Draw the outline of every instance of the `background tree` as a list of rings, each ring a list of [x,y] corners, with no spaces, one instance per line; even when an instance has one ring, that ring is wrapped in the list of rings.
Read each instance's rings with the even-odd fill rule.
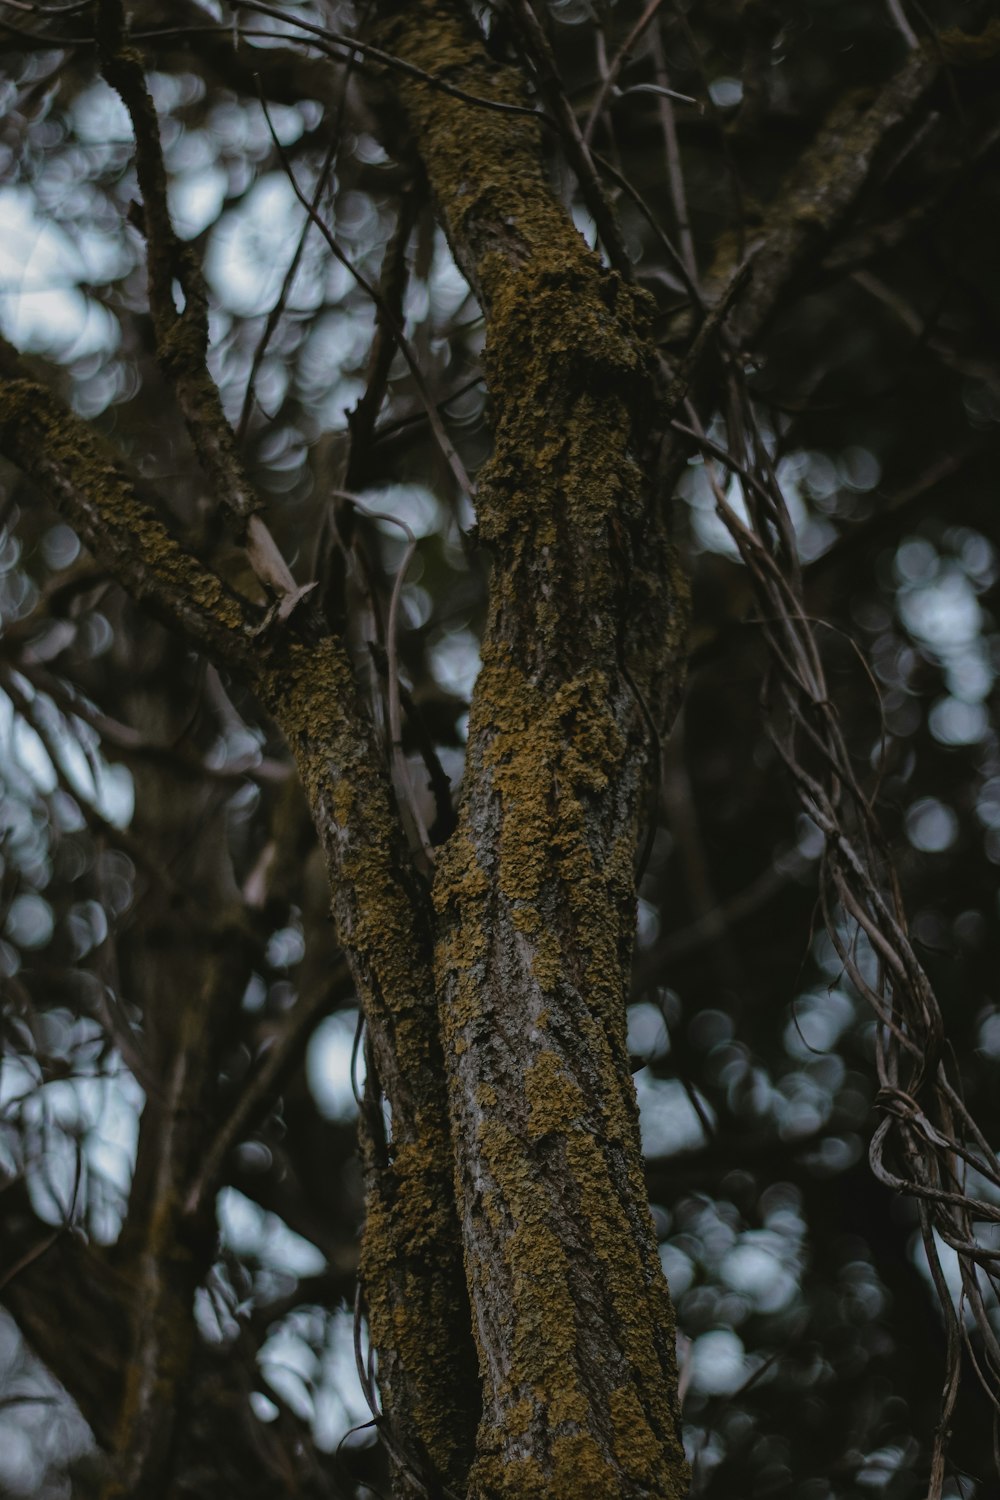
[[[576,3],[301,5],[24,4],[0,11],[6,69],[0,382],[4,933],[1,1490],[12,1495],[614,1495],[989,1495],[998,1386],[995,1120],[998,794],[993,468],[998,407],[992,238],[1000,34],[986,4]]]

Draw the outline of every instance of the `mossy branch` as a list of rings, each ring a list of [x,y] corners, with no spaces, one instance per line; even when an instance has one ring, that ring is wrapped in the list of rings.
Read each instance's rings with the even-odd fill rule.
[[[182,547],[150,505],[139,494],[136,482],[115,450],[92,427],[69,411],[50,390],[33,379],[11,345],[0,339],[0,451],[29,477],[74,527],[91,552],[125,590],[221,664],[249,667],[253,660],[255,636],[261,624],[262,614],[230,591],[222,581]]]
[[[99,0],[97,34],[105,79],[119,93],[131,119],[136,140],[136,169],[143,200],[143,224],[147,246],[149,301],[158,357],[177,399],[199,458],[218,501],[239,539],[246,542],[251,567],[267,591],[290,609],[302,594],[260,514],[263,504],[247,476],[215,384],[207,368],[208,333],[208,294],[201,268],[193,249],[178,238],[169,213],[166,175],[156,111],[146,83],[141,54],[128,42],[123,0]],[[175,287],[179,289],[180,308],[175,300]]]
[[[338,938],[348,960],[368,1027],[379,1083],[392,1115],[391,1140],[385,1152],[364,1151],[367,1220],[360,1268],[372,1339],[380,1353],[380,1379],[389,1447],[433,1485],[463,1489],[478,1412],[478,1386],[453,1189],[446,1091],[432,972],[433,939],[429,901],[413,870],[382,755],[343,647],[332,636],[310,643],[288,632],[276,636],[266,668],[257,679],[258,694],[288,738],[326,859]]]
[[[460,1246],[453,1202],[446,1099],[435,1008],[428,901],[411,868],[383,757],[343,647],[308,618],[268,630],[268,616],[242,601],[180,546],[148,504],[112,447],[28,374],[13,348],[0,342],[0,450],[49,497],[116,581],[218,664],[232,667],[252,682],[289,741],[324,849],[338,931],[368,1021],[393,1122],[393,1158],[374,1167],[368,1184],[370,1224],[365,1252],[372,1331],[392,1353],[382,1365],[400,1447],[438,1474],[460,1482],[468,1464],[469,1420],[474,1423],[476,1382],[468,1310],[463,1294]]]
[[[729,324],[733,336],[745,342],[755,339],[796,286],[803,272],[818,265],[861,195],[885,161],[888,150],[921,109],[929,106],[947,68],[1000,72],[1000,23],[992,22],[979,38],[953,32],[924,40],[873,97],[868,90],[853,90],[836,104],[811,146],[803,153],[779,195],[766,211],[763,229],[756,239],[752,278],[742,294]],[[726,286],[735,269],[731,247],[725,247],[712,272],[708,292]]]

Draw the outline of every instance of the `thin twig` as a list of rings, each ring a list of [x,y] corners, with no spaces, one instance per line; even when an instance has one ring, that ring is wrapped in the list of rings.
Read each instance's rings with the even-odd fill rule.
[[[611,264],[627,282],[633,279],[632,264],[612,207],[608,201],[596,172],[593,158],[565,92],[547,36],[529,0],[511,0],[509,14],[517,28],[526,55],[534,67],[540,88],[552,111],[568,162],[577,178],[585,204],[594,222]]]
[[[379,308],[376,314],[376,329],[368,360],[365,392],[348,416],[349,450],[344,476],[345,487],[355,490],[364,487],[365,468],[377,421],[387,390],[397,344],[394,329],[404,324],[404,302],[408,273],[406,252],[418,210],[417,196],[407,191],[400,202],[395,228],[386,246],[380,276],[379,288],[384,304],[393,320],[391,324]]]
[[[975,1225],[997,1222],[1000,1210],[967,1190],[965,1163],[991,1182],[998,1180],[995,1157],[948,1073],[955,1068],[938,1002],[909,937],[897,879],[875,818],[873,801],[860,787],[826,684],[814,626],[804,609],[790,519],[739,368],[729,359],[728,447],[708,439],[692,409],[691,428],[681,428],[707,453],[706,470],[719,513],[747,567],[758,598],[758,620],[772,660],[762,693],[767,735],[794,782],[802,807],[825,836],[820,865],[820,902],[828,932],[849,979],[876,1015],[877,1106],[884,1115],[869,1145],[871,1168],[881,1182],[916,1199],[929,1266],[949,1332],[941,1422],[934,1446],[930,1497],[940,1500],[944,1458],[944,1435],[957,1390],[962,1342],[969,1346],[975,1372],[992,1402],[1000,1408],[1000,1348],[987,1315],[978,1277],[986,1276],[995,1292],[1000,1290],[1000,1251],[976,1238]],[[979,1332],[979,1351],[972,1350],[937,1260],[936,1235],[958,1255],[963,1281],[962,1299]],[[733,510],[713,469],[719,457],[742,484],[748,519],[742,520]],[[856,951],[860,932],[878,961],[874,979]],[[891,1166],[885,1156],[890,1145],[898,1158]]]
[[[612,59],[603,78],[582,132],[582,142],[589,148],[599,118],[623,68],[636,44],[655,17],[664,0],[649,0],[646,8],[630,30],[618,51]]]
[[[321,43],[342,49],[350,55],[355,52],[396,71],[415,78],[450,96],[485,109],[501,113],[538,118],[538,111],[532,107],[503,102],[472,94],[451,83],[445,78],[429,73],[415,65],[376,46],[334,31],[286,11],[267,4],[262,0],[234,0],[234,9],[248,9],[298,27]]]
[[[233,1107],[206,1149],[186,1196],[184,1210],[189,1217],[195,1218],[207,1197],[215,1188],[229,1154],[246,1135],[280,1090],[282,1081],[309,1033],[332,1007],[350,977],[344,964],[326,987],[318,989],[310,998],[301,998],[289,1013],[279,1034],[243,1088]]]
[[[700,311],[704,310],[705,304],[701,292],[690,276],[683,257],[675,247],[639,192],[625,175],[600,153],[595,150],[590,153],[593,160],[631,200],[653,230],[684,289],[694,306]]]
[[[695,61],[701,80],[708,111],[715,123],[727,175],[731,189],[736,217],[736,252],[738,261],[743,259],[746,247],[746,218],[745,197],[738,169],[724,121],[711,93],[708,74],[700,44],[685,10],[679,0],[673,0],[673,9]]]
[[[699,280],[697,260],[690,225],[684,176],[676,128],[676,122],[659,27],[654,27],[650,34],[650,49],[653,57],[658,89],[657,105],[663,134],[671,199],[673,203],[681,254],[692,284],[697,285]]]
[[[286,271],[277,297],[269,312],[260,338],[255,348],[236,432],[237,443],[244,440],[254,403],[257,377],[269,344],[285,310],[291,290],[303,258],[309,230],[312,226],[312,219],[308,216],[303,225],[291,260]],[[313,196],[313,206],[318,210],[324,192],[339,148],[341,132],[335,125],[334,136],[318,175]]]
[[[360,271],[340,248],[332,232],[314,208],[300,186],[287,155],[277,136],[267,105],[261,100],[270,134],[283,168],[298,200],[321,233],[338,262],[344,266],[382,314],[388,326],[392,329],[424,404],[430,426],[445,459],[463,493],[474,504],[474,486],[444,427],[410,342],[376,286]]]
[[[400,527],[407,539],[407,546],[395,577],[390,598],[385,645],[387,658],[389,726],[392,755],[402,794],[415,826],[423,853],[430,865],[434,864],[435,854],[428,830],[415,795],[406,758],[403,749],[397,638],[399,608],[405,576],[416,549],[417,541],[415,534],[406,522],[388,513],[371,510],[354,493],[334,488],[331,493],[335,498],[346,500],[369,519],[388,523]]]
[[[290,292],[303,257],[312,219],[308,217],[302,227],[293,257],[288,267],[275,303],[268,315],[265,327],[254,353],[240,417],[237,427],[237,442],[243,441],[253,404],[256,378],[271,338],[284,312]],[[342,139],[349,85],[358,54],[352,51],[346,59],[331,127],[331,139],[316,182],[313,198],[313,207],[318,212],[328,182],[337,160]],[[370,11],[370,2],[365,15]]]
[[[886,8],[891,19],[899,31],[908,47],[913,50],[919,46],[919,40],[908,22],[900,0],[885,0]]]
[[[245,544],[252,569],[269,594],[281,601],[281,614],[286,616],[302,594],[260,513],[262,505],[245,472],[215,384],[206,366],[209,341],[207,289],[201,267],[190,245],[183,243],[176,234],[169,209],[167,178],[156,111],[146,83],[142,62],[128,36],[123,0],[98,0],[97,33],[104,76],[121,98],[130,117],[136,139],[136,171],[143,198],[143,224],[147,247],[148,294],[158,356],[172,383],[201,464],[213,484],[215,496]],[[175,284],[179,285],[184,305],[178,311],[174,294]]]

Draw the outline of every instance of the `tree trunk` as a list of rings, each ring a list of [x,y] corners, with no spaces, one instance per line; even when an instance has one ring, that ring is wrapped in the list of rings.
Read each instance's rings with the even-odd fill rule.
[[[664,724],[678,683],[683,612],[653,472],[653,369],[645,298],[600,264],[555,201],[544,177],[537,121],[456,101],[406,79],[399,92],[454,254],[487,313],[486,369],[495,415],[495,450],[477,494],[478,537],[491,553],[491,604],[471,718],[461,817],[436,872],[437,974],[459,1213],[484,1390],[470,1496],[679,1496],[687,1486],[677,1418],[673,1315],[657,1253],[642,1176],[636,1104],[626,1051],[625,1004],[635,918],[634,856],[655,726]],[[410,4],[384,28],[387,48],[476,96],[514,105],[527,103],[515,76],[492,65],[454,6]]]

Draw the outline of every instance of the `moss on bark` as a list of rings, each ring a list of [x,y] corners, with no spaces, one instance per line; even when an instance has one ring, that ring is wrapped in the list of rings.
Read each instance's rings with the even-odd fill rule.
[[[399,1493],[409,1493],[406,1466],[458,1490],[464,1488],[478,1411],[476,1370],[453,1192],[446,1098],[431,965],[432,943],[426,905],[409,864],[382,757],[342,647],[329,637],[312,644],[291,638],[280,644],[258,682],[258,692],[289,740],[322,844],[333,892],[333,914],[370,1030],[379,1078],[391,1110],[392,1128],[387,1152],[365,1148],[367,1218],[361,1264],[371,1337],[380,1357],[379,1373],[391,1447],[404,1460],[398,1467]]]
[[[606,269],[581,239],[547,188],[535,122],[461,103],[409,79],[397,85],[454,253],[482,302],[487,320],[486,368],[495,414],[495,453],[480,478],[477,523],[492,560],[490,610],[472,711],[461,824],[439,860],[434,893],[438,916],[438,989],[466,1266],[483,1378],[484,1408],[469,1489],[472,1497],[681,1496],[687,1473],[677,1432],[672,1314],[653,1235],[642,1177],[636,1106],[625,1046],[625,995],[635,917],[634,850],[648,768],[649,718],[668,719],[681,671],[684,608],[653,473],[653,386],[647,299]],[[387,46],[480,97],[524,104],[517,77],[491,64],[455,5],[408,5],[386,28]]]

